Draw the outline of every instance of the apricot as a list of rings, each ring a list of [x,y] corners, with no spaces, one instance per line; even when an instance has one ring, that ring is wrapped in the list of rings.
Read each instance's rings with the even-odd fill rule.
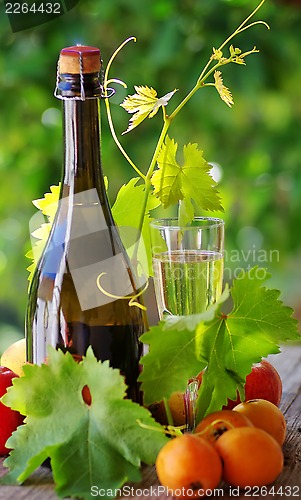
[[[253,425],[251,421],[247,417],[241,413],[230,410],[221,410],[209,414],[200,421],[195,430],[195,434],[196,434],[207,440],[211,443],[214,444],[217,439],[225,432],[233,428],[238,427],[242,427],[247,426],[252,427]]]
[[[243,488],[247,486],[262,486],[267,485],[276,480],[283,468],[283,455],[281,447],[273,437],[264,430],[254,427],[238,427],[230,430],[224,433],[215,443],[215,447],[223,461],[223,478],[229,485],[238,486]]]
[[[157,475],[161,484],[173,492],[173,496],[180,498],[196,498],[204,496],[218,486],[222,475],[222,464],[221,459],[215,449],[209,442],[202,438],[189,434],[184,435],[171,439],[167,444],[162,447],[157,457],[156,464]]]
[[[168,401],[168,402],[173,419],[173,423],[177,426],[181,426],[186,424],[186,415],[184,397],[183,393],[177,391],[172,394]],[[160,402],[151,405],[150,410],[153,416],[157,421],[163,425],[168,425],[167,418],[165,408],[163,401]]]
[[[255,427],[262,429],[269,433],[279,444],[281,447],[284,442],[286,434],[286,423],[284,415],[278,407],[269,401],[262,399],[254,399],[239,404],[233,408],[233,411],[238,412],[249,418]]]
[[[1,357],[0,361],[0,365],[6,367],[10,369],[19,376],[23,376],[23,366],[26,362],[26,339],[22,338],[9,346],[4,352]]]

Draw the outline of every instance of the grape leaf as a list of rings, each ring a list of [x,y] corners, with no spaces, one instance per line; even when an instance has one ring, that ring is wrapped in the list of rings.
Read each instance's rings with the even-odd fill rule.
[[[35,200],[34,199],[32,203],[45,215],[49,218],[49,222],[52,223],[57,209],[59,197],[61,186],[60,182],[58,185],[54,185],[50,186],[50,193],[45,193],[43,198]]]
[[[142,336],[141,340],[149,345],[149,352],[142,360],[144,368],[140,376],[146,404],[150,404],[168,397],[175,391],[184,391],[188,380],[205,368],[198,400],[198,420],[208,413],[220,409],[227,402],[227,398],[235,399],[237,389],[243,394],[245,380],[253,364],[269,354],[279,352],[281,342],[300,339],[297,327],[297,321],[292,316],[293,310],[282,303],[279,299],[280,291],[273,289],[268,289],[263,285],[269,276],[265,270],[255,267],[248,271],[243,271],[234,282],[230,292],[233,303],[232,311],[227,315],[222,312],[225,296],[211,308],[209,317],[197,317],[193,316],[168,318]]]
[[[119,105],[122,107],[129,113],[133,113],[133,117],[130,119],[128,129],[122,134],[124,134],[132,130],[136,127],[147,117],[152,118],[157,112],[161,106],[166,106],[171,98],[177,90],[176,88],[174,91],[168,93],[162,97],[158,99],[156,90],[151,87],[145,86],[134,86],[137,93],[126,97],[124,101]]]
[[[215,86],[222,100],[231,108],[234,103],[232,95],[229,89],[225,86],[223,82],[222,74],[219,70],[214,72]]]
[[[37,263],[39,260],[42,254],[50,232],[53,223],[48,222],[42,224],[39,228],[31,233],[32,237],[36,238],[36,240],[29,251],[25,255],[25,257],[32,260],[32,262],[26,269],[29,273],[28,278],[29,284],[31,283]]]
[[[40,211],[43,215],[47,217],[48,222],[42,223],[40,227],[30,234],[37,240],[32,246],[32,248],[24,256],[33,262],[26,268],[29,273],[28,277],[29,285],[32,280],[36,265],[42,253],[48,238],[57,208],[58,204],[61,185],[60,184],[50,186],[50,192],[44,194],[44,198],[31,201]]]
[[[145,184],[137,184],[139,177],[131,179],[127,184],[121,187],[117,195],[116,200],[112,208],[112,213],[115,221],[119,229],[122,241],[131,258],[133,255],[133,240],[135,239],[140,223],[145,196]],[[149,214],[149,212],[157,207],[161,203],[158,199],[150,194],[147,201],[142,229],[142,241],[139,245],[137,259],[140,264],[138,271],[139,273],[140,265],[144,274],[148,276],[151,274],[152,261],[151,252],[151,247],[149,229],[149,222],[152,220]],[[129,229],[134,228],[134,233]]]
[[[142,383],[142,388],[144,392],[144,401],[147,406],[164,398],[169,398],[172,392],[179,391],[185,392],[187,380],[196,375],[206,366],[206,361],[198,358],[196,354],[197,345],[195,332],[198,325],[203,321],[210,321],[214,318],[219,305],[227,299],[229,295],[228,289],[226,289],[218,302],[211,306],[204,312],[199,314],[183,316],[168,316],[157,325],[151,327],[149,331],[143,334],[139,339],[144,343],[150,345],[150,352],[143,357],[141,361],[144,368],[139,378]]]
[[[192,200],[188,198],[184,198],[184,199],[179,201],[178,215],[178,219],[179,225],[180,226],[182,227],[187,225],[193,220],[195,212],[194,207],[191,201]]]
[[[60,497],[70,496],[91,499],[91,485],[99,485],[106,490],[114,490],[121,487],[127,481],[139,481],[141,477],[139,469],[142,461],[148,464],[154,463],[158,452],[168,439],[165,435],[156,431],[161,427],[153,419],[148,410],[129,400],[124,399],[126,388],[124,381],[118,370],[110,368],[108,362],[98,362],[90,349],[82,362],[76,363],[69,353],[65,354],[50,347],[47,366],[27,365],[24,369],[25,376],[15,380],[14,384],[3,398],[2,402],[26,415],[25,424],[20,426],[9,440],[9,445],[13,450],[3,464],[11,470],[0,482],[10,484],[23,483],[30,475],[46,458],[50,456],[56,491]],[[85,385],[89,387],[92,399],[91,406],[85,403],[82,396],[82,390]],[[143,428],[137,423],[138,419],[152,428],[148,429]]]
[[[218,193],[215,182],[209,173],[212,168],[203,157],[203,153],[197,148],[197,144],[188,144],[184,146],[183,151],[184,161],[183,166],[179,165],[176,158],[178,144],[167,136],[158,156],[158,168],[154,173],[151,180],[154,187],[154,193],[160,200],[164,208],[183,200],[193,200],[196,205],[202,209],[214,211],[219,210],[223,210]],[[189,218],[194,217],[190,205],[188,210],[187,209],[187,202],[185,208]],[[187,216],[183,215],[186,221]]]

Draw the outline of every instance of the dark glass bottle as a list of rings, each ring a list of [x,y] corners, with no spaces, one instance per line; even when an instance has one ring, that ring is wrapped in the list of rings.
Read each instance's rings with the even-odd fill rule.
[[[101,166],[99,122],[99,104],[102,88],[99,80],[100,64],[100,51],[94,47],[76,46],[61,50],[55,96],[63,100],[64,116],[64,165],[59,204],[47,244],[36,269],[30,289],[26,320],[27,356],[29,361],[39,364],[45,361],[48,344],[69,352],[79,361],[91,345],[98,360],[109,360],[112,367],[120,369],[129,387],[127,396],[136,401],[140,400],[137,382],[141,352],[139,337],[146,328],[145,312],[138,306],[131,303],[130,298],[139,292],[129,260],[114,223],[107,198]],[[139,296],[134,302],[141,304]]]

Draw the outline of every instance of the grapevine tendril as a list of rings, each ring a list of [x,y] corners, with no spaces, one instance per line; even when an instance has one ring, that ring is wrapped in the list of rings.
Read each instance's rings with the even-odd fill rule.
[[[142,295],[146,290],[148,287],[148,280],[146,283],[144,287],[138,293],[134,295],[120,296],[113,294],[105,290],[100,283],[100,279],[105,275],[108,273],[104,272],[103,272],[98,275],[98,276],[96,280],[96,283],[99,290],[105,295],[111,298],[119,300],[126,300],[130,299],[129,302],[129,306],[135,306],[142,310],[146,311],[146,307],[142,304],[136,301],[136,299]]]

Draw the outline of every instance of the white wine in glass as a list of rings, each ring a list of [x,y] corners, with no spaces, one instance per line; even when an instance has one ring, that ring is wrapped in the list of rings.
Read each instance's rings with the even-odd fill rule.
[[[185,316],[204,312],[208,307],[218,300],[222,292],[223,277],[224,221],[216,218],[196,217],[190,225],[180,226],[176,218],[154,220],[151,224],[151,235],[155,291],[159,315],[163,319],[165,315]],[[197,396],[198,382],[194,380],[188,384],[185,396],[187,429],[193,429],[195,421],[195,404]]]

